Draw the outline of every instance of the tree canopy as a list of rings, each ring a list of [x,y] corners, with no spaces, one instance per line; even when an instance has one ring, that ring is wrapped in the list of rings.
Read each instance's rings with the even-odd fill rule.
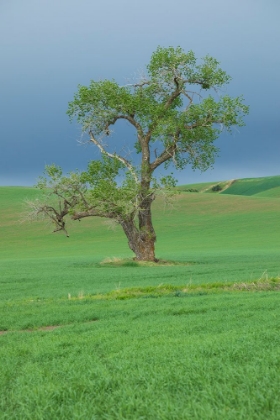
[[[218,151],[214,143],[223,130],[231,131],[235,126],[244,126],[244,117],[249,111],[241,96],[233,98],[222,94],[221,89],[232,80],[220,67],[217,60],[208,55],[199,62],[192,51],[186,53],[180,47],[158,48],[152,55],[147,68],[147,73],[131,83],[120,85],[114,80],[91,81],[90,86],[79,86],[73,100],[69,105],[67,113],[71,120],[76,119],[81,125],[89,140],[101,153],[99,158],[90,162],[86,171],[74,172],[64,177],[62,170],[54,165],[46,167],[46,174],[37,185],[46,192],[46,200],[32,204],[33,215],[52,218],[56,230],[64,230],[67,234],[65,222],[68,215],[75,220],[91,216],[107,217],[114,220],[121,225],[128,239],[129,246],[138,260],[156,260],[154,247],[156,236],[153,226],[151,206],[159,190],[174,188],[175,182],[169,170],[160,180],[154,174],[157,168],[162,166],[166,169],[170,166],[183,170],[188,164],[194,169],[205,170],[213,165]],[[128,156],[124,153],[119,152],[117,145],[111,140],[112,128],[119,121],[125,121],[132,126],[136,134],[135,138],[128,141],[129,145],[133,144],[135,153]]]

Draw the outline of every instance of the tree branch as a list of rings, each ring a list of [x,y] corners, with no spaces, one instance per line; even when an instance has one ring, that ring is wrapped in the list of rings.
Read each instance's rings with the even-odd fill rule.
[[[133,83],[128,84],[124,85],[124,87],[131,86],[137,88],[135,87],[139,87],[141,88],[145,85],[151,85],[151,81],[147,80],[145,80],[142,82],[133,84]]]
[[[157,125],[159,120],[160,120],[165,116],[165,112],[171,105],[176,98],[182,93],[178,83],[176,79],[175,81],[176,78],[174,78],[174,83],[175,83],[177,87],[175,91],[173,92],[165,103],[164,108],[164,110],[161,116],[158,117],[156,121],[151,124],[147,133],[145,137],[145,141],[147,145],[148,144],[151,138],[153,130],[155,129]]]
[[[178,145],[179,138],[181,131],[179,128],[173,138],[174,143],[166,148],[150,165],[151,172],[152,171],[154,171],[160,165],[173,157]],[[204,122],[196,122],[190,125],[185,125],[185,130],[190,130],[194,129],[198,127],[208,127],[213,124],[223,124],[223,121],[218,119],[217,120],[213,120],[210,118],[206,118]]]
[[[72,221],[73,220],[79,220],[86,217],[97,216],[95,217],[111,218],[116,219],[116,214],[113,212],[104,213],[104,211],[103,210],[99,211],[94,208],[84,211],[76,212],[71,216]]]
[[[105,132],[109,130],[109,126],[115,124],[117,120],[122,119],[124,119],[128,121],[134,126],[141,136],[143,136],[143,133],[142,128],[138,122],[134,119],[134,115],[132,114],[130,115],[119,115],[115,117],[106,124],[104,130]]]
[[[64,208],[60,213],[54,208],[55,207],[44,205],[35,206],[37,205],[33,206],[36,212],[37,217],[39,213],[41,213],[51,219],[54,224],[55,224],[56,228],[53,232],[55,233],[55,232],[63,230],[68,238],[70,236],[69,235],[65,227],[64,216],[68,214],[68,210],[65,205]]]
[[[179,85],[177,81],[177,86],[175,91],[171,94],[169,98],[166,102],[164,108],[165,111],[170,107],[173,102],[182,92],[180,88],[179,89]]]
[[[89,131],[90,137],[90,141],[96,145],[102,153],[111,158],[114,159],[114,158],[118,160],[124,164],[130,172],[134,178],[136,183],[137,183],[138,185],[139,181],[138,177],[134,170],[133,166],[130,164],[128,160],[121,156],[116,153],[111,153],[105,150],[105,149],[101,144],[94,136],[92,132],[93,131]]]
[[[151,171],[154,171],[160,165],[173,157],[177,147],[177,141],[174,141],[174,144],[173,144],[165,149],[155,160],[155,161],[150,164]]]

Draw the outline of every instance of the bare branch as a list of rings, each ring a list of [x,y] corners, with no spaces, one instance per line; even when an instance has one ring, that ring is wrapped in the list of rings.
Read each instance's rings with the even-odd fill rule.
[[[71,217],[72,220],[79,220],[83,218],[94,216],[101,217],[110,218],[114,218],[115,215],[112,213],[104,213],[104,211],[99,211],[94,208],[91,208],[91,209],[84,211],[75,212]]]
[[[189,98],[189,99],[193,100],[194,99],[190,97],[190,94],[194,95],[192,96],[197,95],[201,100],[203,97],[200,93],[195,91],[191,91],[187,90],[188,91],[182,90],[182,94],[183,94]]]
[[[134,178],[136,183],[137,183],[138,185],[139,181],[138,177],[134,170],[133,166],[129,163],[129,161],[124,158],[116,153],[111,153],[105,150],[103,146],[101,144],[94,136],[92,132],[92,131],[89,132],[90,136],[90,141],[96,145],[103,154],[113,159],[115,158],[124,164],[130,172]]]
[[[134,83],[124,85],[123,87],[127,87],[130,86],[135,87],[139,87],[141,88],[146,85],[150,85],[152,84],[151,81],[147,80],[143,80],[143,82],[137,83],[134,84]]]
[[[66,208],[64,202],[64,208],[59,212],[52,206],[43,203],[39,200],[35,200],[33,201],[26,201],[26,203],[31,210],[26,214],[25,220],[31,221],[40,219],[49,219],[55,226],[54,232],[63,230],[68,238],[69,236],[65,226],[64,216],[68,214],[68,209]]]

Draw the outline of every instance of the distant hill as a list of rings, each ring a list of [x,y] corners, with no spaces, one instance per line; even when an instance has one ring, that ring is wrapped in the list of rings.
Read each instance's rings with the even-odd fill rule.
[[[234,195],[253,196],[272,198],[280,198],[280,176],[270,176],[272,177],[250,178],[239,179],[224,181],[203,183],[191,184],[178,187],[179,190],[185,192],[213,193],[228,194]]]

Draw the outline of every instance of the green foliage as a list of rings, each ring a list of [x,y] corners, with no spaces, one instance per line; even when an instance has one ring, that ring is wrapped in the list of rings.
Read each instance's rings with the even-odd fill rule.
[[[197,65],[197,60],[193,51],[186,53],[179,47],[175,48],[171,47],[167,48],[158,47],[156,51],[152,55],[150,63],[147,67],[152,80],[164,85],[172,85],[175,77],[184,77],[191,84],[201,83],[203,89],[208,89],[211,87],[220,87],[228,83],[231,79],[226,73],[219,68],[219,62],[215,59],[207,55],[202,61],[202,64]]]
[[[135,201],[137,196],[138,186],[131,174],[119,160],[115,159],[111,159],[106,156],[102,156],[101,160],[95,161],[91,161],[88,165],[87,171],[81,174],[81,179],[88,187],[87,199],[88,205],[91,205],[99,211],[100,215],[112,212],[116,214],[115,219],[119,215],[124,217],[134,211],[136,205]]]
[[[166,175],[166,176],[161,178],[160,180],[163,187],[164,188],[174,188],[176,186],[177,182],[173,177],[172,174],[170,175]]]
[[[125,87],[121,87],[114,81],[103,80],[98,82],[92,81],[89,87],[79,86],[79,91],[74,97],[74,101],[70,102],[67,113],[72,120],[75,115],[77,118],[78,122],[82,123],[84,130],[92,129],[95,134],[100,134],[104,128],[104,123],[113,119],[119,113],[131,114],[133,107],[133,99],[130,94],[129,89]]]
[[[73,172],[63,176],[62,169],[54,165],[47,166],[45,170],[45,177],[41,177],[37,185],[44,193],[46,197],[40,201],[50,204],[49,211],[60,213],[62,208],[65,204],[70,206],[64,217],[68,215],[72,215],[79,211],[92,211],[94,215],[108,217],[111,213],[114,219],[118,220],[118,217],[124,217],[134,211],[138,187],[135,182],[135,180],[125,166],[118,159],[111,159],[104,155],[100,160],[90,161],[87,170],[83,172]],[[57,202],[54,201],[57,197]]]
[[[175,161],[170,154],[167,161],[182,169],[188,164],[203,170],[212,165],[217,151],[213,144],[219,135],[221,125],[230,130],[232,126],[243,126],[243,118],[248,112],[248,107],[244,105],[242,97],[232,98],[228,96],[221,96],[216,99],[212,96],[202,97],[202,91],[212,89],[214,92],[230,81],[230,77],[220,68],[217,60],[209,56],[204,57],[201,64],[197,64],[197,59],[192,51],[185,53],[180,47],[158,48],[153,54],[147,68],[149,75],[137,83],[124,86],[120,86],[114,81],[105,80],[97,82],[92,81],[88,87],[80,86],[73,101],[69,103],[68,114],[72,120],[76,116],[85,131],[89,130],[96,135],[104,134],[110,135],[109,127],[115,124],[117,120],[124,119],[133,125],[137,132],[138,140],[135,146],[138,154],[141,150],[141,143],[138,138],[149,138],[150,145],[159,139],[166,151],[176,142]],[[189,93],[188,88],[193,85]],[[198,88],[195,92],[191,90]]]

